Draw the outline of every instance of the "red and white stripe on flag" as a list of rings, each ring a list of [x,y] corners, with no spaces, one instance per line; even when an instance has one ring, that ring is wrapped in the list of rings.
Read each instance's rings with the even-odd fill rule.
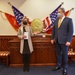
[[[45,19],[44,21],[43,19],[44,28],[46,28],[51,24],[51,20],[49,16],[48,15]]]
[[[47,16],[43,21],[43,32],[47,30],[51,23],[51,21],[50,16]]]

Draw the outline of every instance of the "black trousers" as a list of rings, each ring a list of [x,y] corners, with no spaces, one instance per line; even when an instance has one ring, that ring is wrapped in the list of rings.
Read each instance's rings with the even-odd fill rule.
[[[23,54],[23,58],[24,66],[24,70],[29,70],[30,66],[29,67],[30,61],[30,54]]]

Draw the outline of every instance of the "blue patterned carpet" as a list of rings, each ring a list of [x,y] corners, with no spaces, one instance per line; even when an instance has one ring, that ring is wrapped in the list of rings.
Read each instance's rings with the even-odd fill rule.
[[[4,66],[6,65],[1,65],[0,63],[0,75],[62,75],[62,69],[59,70],[54,72],[50,69],[54,68],[51,66],[39,66],[41,67],[36,66],[32,66],[30,67],[30,71],[28,72],[23,72],[22,67],[17,68],[9,67]],[[68,70],[68,75],[75,75],[75,62],[74,64],[70,64]]]

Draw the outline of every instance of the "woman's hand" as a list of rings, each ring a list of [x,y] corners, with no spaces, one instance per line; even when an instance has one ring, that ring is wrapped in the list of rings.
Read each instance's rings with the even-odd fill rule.
[[[37,31],[33,33],[34,35],[38,34],[38,31]]]
[[[25,36],[22,37],[23,39],[27,37]]]

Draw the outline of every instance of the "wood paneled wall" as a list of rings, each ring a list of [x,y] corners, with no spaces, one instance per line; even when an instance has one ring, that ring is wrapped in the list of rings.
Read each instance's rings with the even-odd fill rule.
[[[30,63],[33,65],[52,65],[56,64],[56,59],[55,50],[55,46],[54,46],[50,43],[51,37],[52,36],[46,36],[45,38],[41,36],[34,36],[33,38],[32,36],[33,48],[34,46],[34,51],[31,55],[31,59]],[[20,41],[13,43],[15,42],[10,42],[10,43],[8,42],[15,39],[19,39],[18,38],[17,36],[0,36],[0,51],[10,51],[11,52],[10,55],[10,62],[11,66],[16,66],[17,65],[18,66],[23,64],[22,60],[22,56],[19,52]],[[74,46],[75,44],[75,36],[73,36],[72,40],[72,44],[70,45]],[[75,59],[75,56],[72,58]]]

